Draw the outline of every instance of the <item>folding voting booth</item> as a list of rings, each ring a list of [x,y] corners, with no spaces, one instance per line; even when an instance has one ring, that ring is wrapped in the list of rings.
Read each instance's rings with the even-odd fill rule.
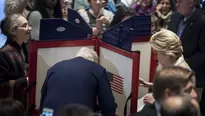
[[[31,41],[30,46],[30,59],[29,78],[29,83],[31,84],[35,82],[36,82],[36,86],[31,88],[31,90],[29,93],[29,105],[31,105],[35,104],[36,106],[36,111],[39,107],[40,100],[41,94],[41,88],[46,76],[47,71],[51,66],[60,61],[73,58],[76,54],[78,50],[82,47],[88,47],[92,49],[94,49],[96,45],[94,44],[96,44],[95,40],[78,40],[74,41],[52,41],[48,42],[44,41]]]
[[[108,72],[109,78],[115,99],[118,106],[116,113],[120,116],[123,116],[123,112],[124,106],[126,102],[127,97],[132,93],[132,98],[129,104],[127,109],[133,113],[136,112],[137,106],[138,87],[139,69],[140,53],[131,52],[125,51],[121,49],[105,43],[98,40],[78,40],[74,41],[32,41],[30,45],[30,59],[29,80],[29,84],[36,83],[36,85],[31,88],[31,91],[29,91],[29,106],[36,105],[34,113],[38,112],[39,107],[40,103],[41,92],[41,88],[46,76],[47,70],[56,63],[60,61],[73,58],[81,47],[88,47],[95,50],[99,54],[99,58],[100,64],[106,68]]]
[[[149,42],[151,36],[142,36],[140,37],[136,37],[136,39],[133,39],[132,46],[132,51],[136,51],[136,50],[141,52],[140,59],[140,70],[139,77],[144,79],[144,80],[152,82],[152,79],[155,73],[156,65],[156,60],[154,59],[154,55],[152,51],[151,46]],[[148,89],[143,87],[139,87],[139,92],[138,96],[139,98],[143,96],[147,93],[148,93]]]
[[[69,16],[68,17],[68,21],[61,19],[56,18],[52,19],[42,19],[40,25],[40,40],[45,40],[49,41],[54,40],[77,40],[88,39],[88,36],[91,35],[92,35],[92,29],[85,21],[80,15],[78,12],[72,9],[68,9]]]
[[[115,98],[115,102],[119,105],[118,106],[116,110],[116,114],[120,116],[123,116],[124,110],[124,103],[125,105],[127,99],[130,95],[132,92],[131,104],[127,106],[129,107],[127,109],[132,113],[136,112],[137,106],[138,87],[139,71],[139,66],[140,54],[138,51],[137,53],[133,52],[129,52],[113,46],[103,42],[100,42],[99,45],[100,45],[99,50],[99,62],[102,66],[106,68],[108,72],[112,90]]]
[[[151,20],[150,16],[134,16],[130,18],[129,19],[122,22],[105,31],[103,34],[102,40],[105,42],[123,49],[129,51],[131,51],[132,45],[132,40],[135,38],[133,37],[144,36],[150,35],[151,31]]]
[[[140,77],[148,81],[151,81],[154,73],[155,71],[155,61],[153,58],[152,52],[151,51],[151,47],[149,43],[149,41],[151,33],[151,17],[149,16],[134,16],[127,20],[118,24],[104,32],[103,35],[102,41],[118,47],[128,51],[135,51],[137,50],[141,52],[140,59]],[[146,94],[149,91],[147,90],[149,89],[140,87],[139,92],[139,98]]]

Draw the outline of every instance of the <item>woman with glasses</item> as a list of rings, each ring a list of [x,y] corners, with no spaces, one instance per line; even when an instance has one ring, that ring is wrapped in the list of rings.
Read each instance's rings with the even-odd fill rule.
[[[0,99],[5,98],[10,98],[21,101],[23,104],[24,102],[24,90],[27,85],[27,67],[28,67],[25,62],[25,57],[22,50],[22,47],[21,47],[24,42],[27,42],[30,37],[30,32],[31,28],[28,24],[28,21],[20,14],[13,14],[15,15],[10,15],[4,18],[1,22],[1,27],[2,33],[6,36],[8,41],[7,42],[0,51],[0,94]]]

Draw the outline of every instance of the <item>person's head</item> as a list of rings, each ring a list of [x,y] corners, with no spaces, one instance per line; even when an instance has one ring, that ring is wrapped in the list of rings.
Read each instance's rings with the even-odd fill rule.
[[[84,106],[75,104],[70,104],[72,105],[68,105],[65,107],[60,111],[58,116],[93,116],[93,114],[91,110]]]
[[[6,0],[5,5],[4,11],[6,16],[14,14],[22,14],[28,3],[28,0]]]
[[[150,41],[151,46],[154,52],[155,57],[163,66],[167,66],[172,64],[182,55],[183,51],[182,45],[180,40],[178,36],[174,33],[168,30],[164,29],[160,31],[155,33],[151,38]]]
[[[54,9],[56,7],[57,3],[58,0],[44,0],[44,4],[47,8],[52,9]]]
[[[184,16],[185,17],[187,17],[191,15],[196,5],[196,0],[177,0],[176,6],[177,12],[178,12]]]
[[[124,21],[128,19],[133,16],[134,16],[134,11],[130,8],[129,8],[124,5],[119,5],[121,6],[118,6],[117,10],[114,15],[113,19],[110,25],[110,27],[112,27],[118,24],[119,23]]]
[[[96,11],[100,11],[100,10],[103,6],[103,4],[104,0],[88,0],[88,2],[90,5],[92,10]]]
[[[177,96],[190,95],[193,99],[197,99],[198,96],[197,95],[195,90],[194,89],[194,82],[193,84],[194,73],[188,69],[176,66],[169,66],[165,68],[164,68],[156,73],[153,83],[153,95],[156,101],[160,103],[164,102],[162,101],[170,97]]]
[[[160,0],[159,3],[161,6],[161,12],[164,16],[165,15],[168,13],[172,10],[173,10],[174,5],[173,0]]]
[[[142,0],[141,3],[142,1],[141,6],[141,7],[145,8],[149,8],[152,7],[153,3],[153,0]]]
[[[159,19],[154,15],[151,15],[151,23],[152,21],[151,30],[152,34],[154,34],[154,33],[159,31],[160,29],[159,23]]]
[[[85,47],[82,48],[77,52],[76,57],[82,57],[88,60],[92,61],[96,63],[98,63],[98,56],[96,52],[92,49]]]
[[[1,29],[3,34],[9,39],[13,41],[15,41],[20,44],[22,44],[24,42],[28,41],[28,40],[30,37],[30,32],[31,28],[28,24],[28,21],[20,14],[12,14],[14,15],[10,15],[6,17],[2,20],[0,26],[1,24]]]
[[[60,0],[36,0],[35,3],[34,10],[36,10],[40,12],[43,18],[50,18],[49,13],[48,15],[48,11],[47,9],[53,10],[53,17],[56,18],[62,18],[62,9]]]
[[[15,100],[9,99],[1,99],[0,102],[0,116],[25,116],[24,105],[20,102]]]
[[[189,95],[185,95],[187,96],[176,96],[167,98],[162,104],[161,107],[161,116],[200,116],[200,112],[198,103],[197,101],[192,99]]]

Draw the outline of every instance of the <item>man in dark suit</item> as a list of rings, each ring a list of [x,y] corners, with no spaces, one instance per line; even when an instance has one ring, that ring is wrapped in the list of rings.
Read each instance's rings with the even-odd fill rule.
[[[184,51],[183,55],[184,55],[186,61],[189,65],[191,69],[195,71],[196,81],[196,87],[199,88],[205,88],[205,77],[204,79],[205,71],[205,16],[198,10],[195,7],[197,0],[177,0],[176,8],[178,13],[174,13],[172,17],[171,16],[171,21],[168,29],[174,32],[180,37]],[[204,103],[202,103],[205,99],[205,98],[202,98],[202,102],[201,103],[205,105]]]
[[[59,110],[68,104],[78,104],[86,106],[92,110],[94,110],[95,109],[96,99],[98,96],[98,102],[100,107],[102,111],[102,115],[105,116],[113,116],[115,112],[116,108],[116,106],[115,102],[105,68],[98,64],[97,65],[98,59],[97,53],[92,50],[88,48],[82,48],[77,54],[76,58],[71,59],[62,61],[56,64],[49,69],[47,73],[47,76],[44,83],[42,88],[41,99],[40,109],[42,110],[44,108],[49,108],[54,110],[54,116],[56,116]]]
[[[146,104],[142,110],[138,113],[131,115],[132,116],[160,116],[161,106],[161,105],[164,101],[166,99],[170,97],[184,95],[190,95],[193,99],[197,99],[198,96],[197,95],[194,89],[194,85],[193,80],[194,76],[193,72],[188,69],[176,66],[170,66],[172,67],[167,67],[159,71],[155,76],[153,84],[153,97],[155,98],[156,102],[153,104]]]

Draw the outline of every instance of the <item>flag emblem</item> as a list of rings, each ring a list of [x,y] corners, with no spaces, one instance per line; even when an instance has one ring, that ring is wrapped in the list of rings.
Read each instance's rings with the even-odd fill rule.
[[[114,74],[113,74],[109,72],[108,71],[108,76],[112,90],[113,91],[114,91],[122,95],[123,93],[123,78]]]

